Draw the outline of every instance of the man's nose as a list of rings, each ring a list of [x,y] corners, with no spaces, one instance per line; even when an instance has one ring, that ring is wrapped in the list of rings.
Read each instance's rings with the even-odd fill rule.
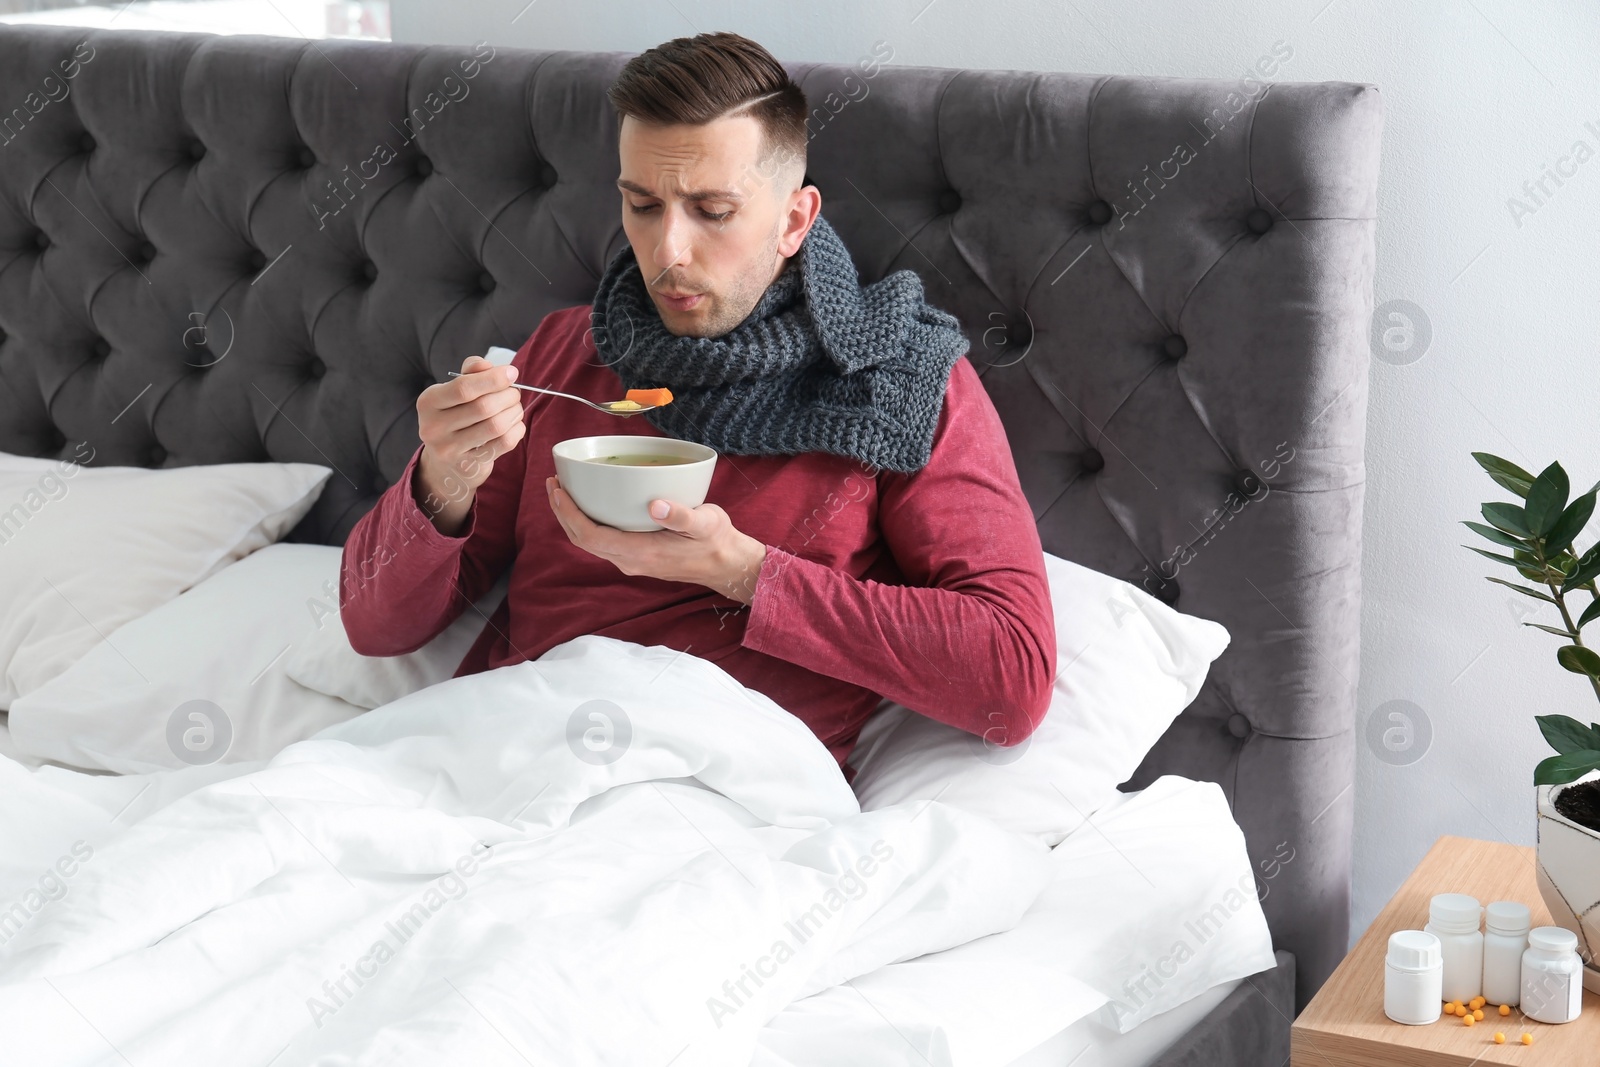
[[[655,265],[660,274],[676,266],[683,266],[687,263],[691,250],[691,236],[687,220],[678,206],[664,203],[662,207],[660,236],[655,251]]]

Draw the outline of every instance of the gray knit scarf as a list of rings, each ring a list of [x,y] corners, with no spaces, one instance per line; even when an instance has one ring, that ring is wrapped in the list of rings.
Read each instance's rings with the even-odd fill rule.
[[[818,451],[856,458],[881,468],[912,474],[928,463],[950,370],[970,346],[956,317],[925,303],[920,276],[904,268],[863,289],[851,256],[830,224],[819,214],[798,251],[738,327],[715,339],[670,334],[649,297],[632,249],[626,245],[610,262],[600,282],[590,317],[597,351],[628,389],[669,387],[674,401],[643,416],[663,433],[737,455],[784,455]]]

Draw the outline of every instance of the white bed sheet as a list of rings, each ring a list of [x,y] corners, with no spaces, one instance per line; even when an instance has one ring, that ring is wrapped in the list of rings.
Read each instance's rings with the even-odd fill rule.
[[[967,1067],[1144,1067],[1222,999],[1248,974],[1272,966],[1270,941],[1256,906],[1242,920],[1229,921],[1186,968],[1187,981],[1206,974],[1228,973],[1197,996],[1119,1035],[1106,994],[1133,965],[1144,966],[1138,949],[1107,953],[1107,936],[1129,931],[1154,910],[1193,916],[1193,901],[1213,899],[1222,881],[1251,877],[1247,858],[1229,853],[1229,838],[1242,839],[1216,785],[1167,776],[1140,793],[1124,794],[1054,850],[1051,882],[1015,929],[861,975],[855,981],[790,1004],[761,1031],[754,1067],[785,1067],[949,1063]],[[38,877],[38,857],[87,826],[126,822],[185,793],[241,773],[237,766],[192,767],[157,777],[94,775],[53,767],[31,770],[10,759],[0,759],[0,791],[36,802],[26,811],[13,809],[0,851],[0,884],[15,886]],[[928,992],[933,981],[939,1009],[930,1012],[920,1033],[903,997],[892,1010],[882,1010],[897,992],[918,996]],[[1085,909],[1092,909],[1093,934],[1070,933]],[[29,790],[5,789],[22,776],[32,779]],[[0,719],[0,755],[12,754]],[[971,1005],[968,1018],[957,1019],[951,1005]]]
[[[1253,875],[1241,833],[1218,785],[1169,775],[1112,801],[1052,851],[1052,879],[1015,928],[921,958],[884,967],[855,981],[792,1004],[767,1024],[753,1067],[1009,1067],[1145,1067],[1247,976],[1275,966],[1271,938],[1253,891]]]
[[[0,711],[0,755],[8,759],[29,767],[37,766],[39,762],[31,757],[23,754],[18,751],[11,739],[7,713]]]

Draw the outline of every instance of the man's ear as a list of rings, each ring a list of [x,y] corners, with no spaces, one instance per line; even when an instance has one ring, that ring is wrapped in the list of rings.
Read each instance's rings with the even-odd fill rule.
[[[785,227],[779,242],[779,254],[785,258],[791,257],[798,251],[820,212],[821,200],[820,192],[815,185],[804,185],[791,194],[791,202],[785,220]]]

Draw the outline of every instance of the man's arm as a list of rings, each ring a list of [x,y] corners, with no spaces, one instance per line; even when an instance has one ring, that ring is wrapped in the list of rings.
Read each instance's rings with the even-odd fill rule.
[[[908,586],[862,580],[770,545],[762,563],[742,645],[861,686],[932,718],[1007,746],[1022,742],[1048,710],[1056,666],[1055,627],[1041,545],[1030,506],[1022,493],[1003,426],[972,366],[964,357],[953,368],[928,465],[913,475],[885,471],[879,474],[879,526]]]
[[[526,451],[521,443],[494,459],[490,474],[475,490],[445,470],[434,470],[424,464],[427,446],[418,446],[398,481],[381,496],[376,506],[359,520],[346,540],[341,561],[340,615],[353,649],[364,656],[393,656],[415,651],[441,632],[489,588],[515,555],[515,518],[525,475]],[[512,362],[523,373],[540,335],[536,329]]]

